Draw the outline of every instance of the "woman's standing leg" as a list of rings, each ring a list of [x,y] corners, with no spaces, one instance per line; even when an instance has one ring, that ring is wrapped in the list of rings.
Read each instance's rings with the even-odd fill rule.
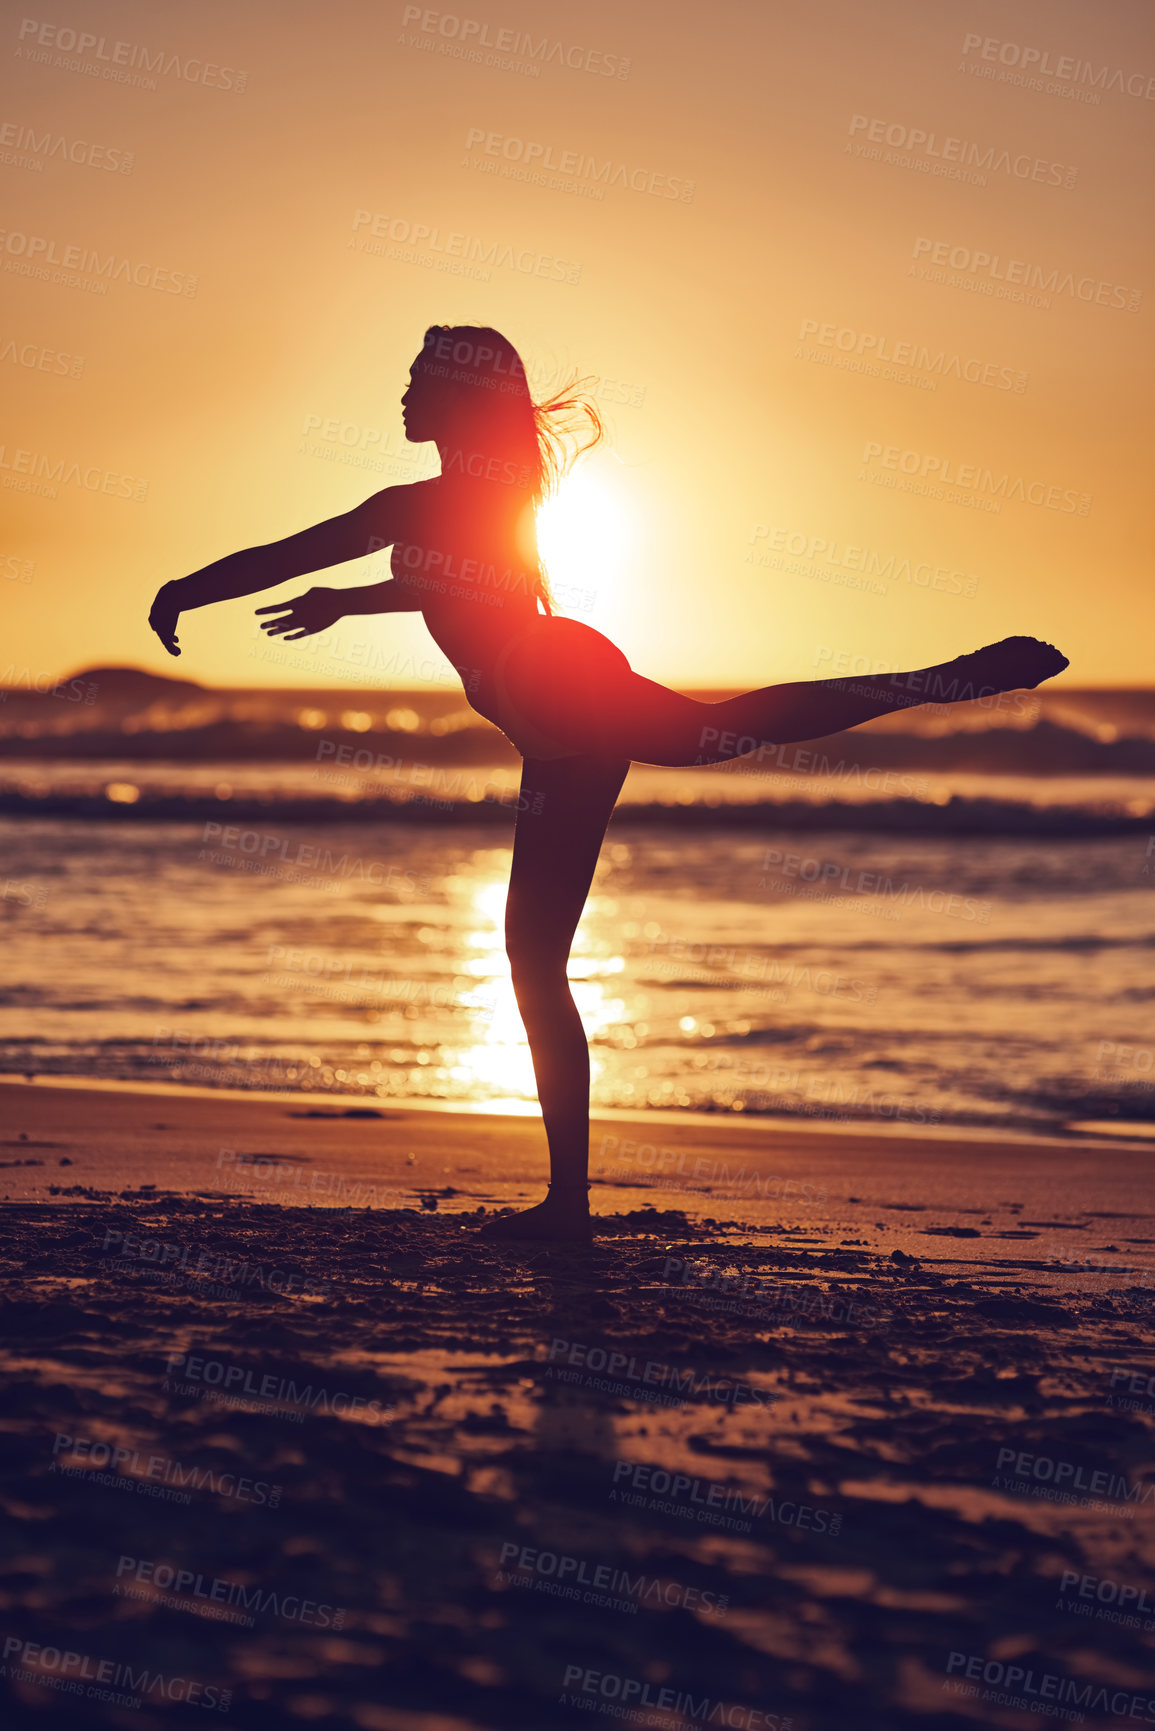
[[[584,1030],[569,987],[567,969],[571,945],[589,891],[606,827],[629,768],[629,761],[590,756],[525,761],[506,911],[506,941],[514,989],[529,1041],[550,1156],[551,1179],[548,1197],[539,1205],[513,1217],[500,1217],[483,1229],[489,1236],[588,1239],[589,1054]]]

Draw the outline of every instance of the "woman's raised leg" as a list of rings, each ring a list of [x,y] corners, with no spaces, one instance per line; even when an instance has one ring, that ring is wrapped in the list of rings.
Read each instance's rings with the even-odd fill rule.
[[[746,751],[753,749],[748,740],[778,744],[816,738],[858,725],[894,710],[934,704],[969,701],[1017,689],[1033,688],[1064,669],[1069,663],[1054,647],[1031,638],[1017,636],[936,666],[912,671],[786,684],[739,695],[710,707],[716,716],[709,725],[735,737]],[[723,761],[727,753],[720,751],[717,733],[709,742],[717,756],[704,756],[702,761]]]
[[[677,693],[632,671],[623,656],[602,638],[582,654],[583,641],[560,644],[557,654],[526,652],[510,661],[510,686],[519,709],[550,735],[573,749],[655,765],[678,766],[721,763],[759,747],[820,738],[896,710],[931,703],[960,702],[1038,685],[1069,665],[1058,650],[1033,638],[1015,637],[932,667],[912,671],[779,684],[710,703]]]
[[[630,765],[628,761],[594,756],[578,756],[547,761],[525,760],[506,912],[506,941],[514,989],[528,1036],[550,1155],[551,1180],[547,1199],[519,1215],[499,1217],[482,1229],[490,1237],[588,1240],[589,1053],[584,1031],[568,985],[567,968],[572,940],[587,898],[608,821]]]

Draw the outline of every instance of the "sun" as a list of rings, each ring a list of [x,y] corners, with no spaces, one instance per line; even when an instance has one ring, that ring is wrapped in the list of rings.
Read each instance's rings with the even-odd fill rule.
[[[607,610],[610,599],[618,594],[635,542],[633,516],[617,477],[591,463],[564,478],[553,496],[546,501],[537,515],[538,547],[558,606],[563,612],[581,618],[595,617]]]

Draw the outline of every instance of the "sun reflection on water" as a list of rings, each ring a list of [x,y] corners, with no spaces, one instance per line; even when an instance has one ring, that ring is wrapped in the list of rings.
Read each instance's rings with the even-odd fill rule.
[[[507,889],[508,853],[496,867],[492,852],[476,855],[474,874],[459,874],[455,886],[465,899],[466,923],[462,934],[463,956],[460,972],[476,980],[476,986],[460,994],[461,1007],[468,1013],[473,1043],[446,1052],[450,1078],[467,1085],[475,1098],[493,1101],[496,1094],[507,1106],[537,1101],[537,1091],[528,1043],[517,1005],[504,946],[504,913]],[[626,1006],[620,997],[611,995],[610,981],[625,968],[624,956],[611,954],[591,936],[598,905],[595,897],[586,906],[576,934],[569,969],[572,993],[588,1040],[594,1045],[622,1020]],[[599,1080],[603,1065],[591,1051],[591,1082]]]

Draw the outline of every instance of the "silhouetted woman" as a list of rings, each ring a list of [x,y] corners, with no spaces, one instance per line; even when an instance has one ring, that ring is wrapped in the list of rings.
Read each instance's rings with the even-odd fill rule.
[[[546,1200],[518,1215],[499,1216],[484,1229],[497,1237],[588,1239],[589,1056],[584,1032],[566,980],[571,944],[590,886],[606,827],[631,762],[675,766],[719,763],[759,746],[818,738],[900,708],[1036,686],[1068,665],[1059,651],[1032,638],[1015,638],[917,673],[775,685],[711,704],[678,694],[632,671],[624,655],[596,629],[554,614],[536,547],[535,511],[563,471],[577,413],[588,415],[591,444],[602,431],[595,411],[570,393],[535,406],[516,349],[492,328],[434,327],[427,332],[402,401],[407,440],[437,444],[441,475],[415,484],[389,487],[349,512],[272,544],[238,552],[159,590],[149,623],[172,654],[179,655],[176,628],[181,611],[254,593],[392,546],[390,580],[354,589],[314,588],[296,600],[261,608],[267,633],[292,641],[329,628],[344,615],[420,611],[432,636],[461,674],[470,704],[505,733],[525,759],[506,912],[506,944],[517,1002],[527,1031],[550,1154],[551,1180]]]

